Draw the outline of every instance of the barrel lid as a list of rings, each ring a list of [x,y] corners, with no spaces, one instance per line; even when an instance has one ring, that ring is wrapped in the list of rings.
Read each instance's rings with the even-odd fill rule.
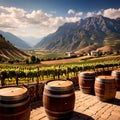
[[[68,89],[66,90],[71,89],[73,89],[73,82],[68,80],[49,80],[51,81],[47,81],[45,85],[45,86],[47,89],[58,90],[63,90],[61,91]]]
[[[0,100],[8,100],[6,99],[11,100],[9,99],[14,100],[23,98],[23,96],[25,96],[27,92],[27,89],[24,87],[7,87],[5,88],[1,88],[0,91]]]
[[[115,69],[117,70],[113,70],[113,72],[120,72],[120,69]]]
[[[79,75],[95,75],[95,72],[93,71],[84,71],[79,73],[81,74]]]
[[[112,71],[112,75],[120,75],[120,69],[116,70],[114,70]]]
[[[108,82],[112,82],[116,79],[112,76],[108,76],[104,75],[106,76],[100,76],[96,77],[97,82],[98,81]]]

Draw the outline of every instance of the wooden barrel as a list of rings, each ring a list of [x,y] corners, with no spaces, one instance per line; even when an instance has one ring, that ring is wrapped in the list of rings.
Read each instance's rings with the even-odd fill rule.
[[[44,82],[37,83],[36,88],[36,92],[37,100],[40,99],[38,100],[42,100],[44,87],[45,82],[43,81]]]
[[[72,81],[75,87],[79,85],[78,80],[78,76],[73,76],[75,77],[72,77],[68,80]]]
[[[29,90],[28,91],[30,97],[30,101],[33,102],[35,101],[37,97],[36,94],[36,83],[32,82],[34,83],[27,83],[29,84],[25,83],[24,86],[25,87]]]
[[[68,119],[71,115],[71,112],[72,114],[74,108],[75,100],[74,86],[72,82],[73,81],[63,80],[50,80],[51,81],[47,81],[45,84],[43,95],[43,105],[45,109],[47,115],[50,120],[64,120]]]
[[[79,77],[79,82],[80,90],[84,93],[88,94],[94,92],[94,86],[95,76],[95,72],[89,71],[83,71],[85,72],[80,72]]]
[[[22,87],[8,87],[4,88],[1,88],[0,91],[0,120],[29,120],[30,116],[30,102],[28,93],[26,88]]]
[[[115,98],[116,93],[116,89],[115,80],[113,76],[98,76],[97,78],[96,76],[95,83],[95,94],[99,100],[104,101],[108,101]]]
[[[115,77],[116,85],[118,91],[120,91],[120,69],[118,70],[116,70],[112,71],[111,75]]]

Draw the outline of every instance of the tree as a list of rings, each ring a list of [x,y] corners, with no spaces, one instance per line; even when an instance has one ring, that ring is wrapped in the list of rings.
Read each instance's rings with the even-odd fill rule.
[[[29,64],[29,59],[27,59],[25,60],[26,64]]]
[[[40,63],[40,59],[35,56],[31,56],[31,63]]]
[[[36,57],[35,56],[31,56],[31,63],[36,63]]]
[[[36,63],[40,63],[40,59],[38,58],[36,58]]]

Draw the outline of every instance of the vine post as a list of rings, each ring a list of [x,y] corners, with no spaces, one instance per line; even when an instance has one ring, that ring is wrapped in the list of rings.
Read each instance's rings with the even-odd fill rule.
[[[0,74],[1,86],[5,86],[4,80],[5,80],[2,74],[0,72]]]

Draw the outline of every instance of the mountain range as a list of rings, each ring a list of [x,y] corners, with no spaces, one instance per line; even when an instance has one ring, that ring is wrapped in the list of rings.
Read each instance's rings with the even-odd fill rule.
[[[97,16],[93,17],[89,17],[85,19],[81,19],[80,21],[73,23],[66,23],[58,28],[56,32],[48,35],[41,40],[41,39],[28,38],[26,41],[28,42],[26,42],[15,35],[11,33],[7,32],[4,32],[0,30],[0,34],[4,37],[5,37],[5,40],[8,41],[13,44],[17,48],[25,50],[33,47],[33,49],[49,50],[54,51],[65,52],[72,51],[76,52],[87,51],[98,49],[108,48],[110,51],[110,49],[115,50],[120,50],[120,18],[114,19],[107,18],[100,15]],[[28,41],[33,40],[30,42]],[[37,41],[38,41],[40,42],[37,43]],[[34,45],[36,43],[38,44]],[[30,44],[27,43],[29,42]],[[29,45],[31,44],[32,46]]]
[[[8,41],[18,48],[25,50],[31,47],[24,41],[18,37],[13,34],[9,32],[5,32],[0,30],[0,34],[5,37],[5,40]]]
[[[98,16],[86,18],[87,19],[81,19],[80,21],[73,23],[66,23],[62,26],[60,26],[56,32],[45,37],[36,45],[35,44],[35,48],[44,49],[44,50],[59,51],[63,52],[70,51],[74,51],[85,50],[89,51],[90,50],[94,50],[105,46],[110,47],[110,49],[116,50],[120,50],[120,18],[114,19],[107,18],[100,15],[98,15]]]

